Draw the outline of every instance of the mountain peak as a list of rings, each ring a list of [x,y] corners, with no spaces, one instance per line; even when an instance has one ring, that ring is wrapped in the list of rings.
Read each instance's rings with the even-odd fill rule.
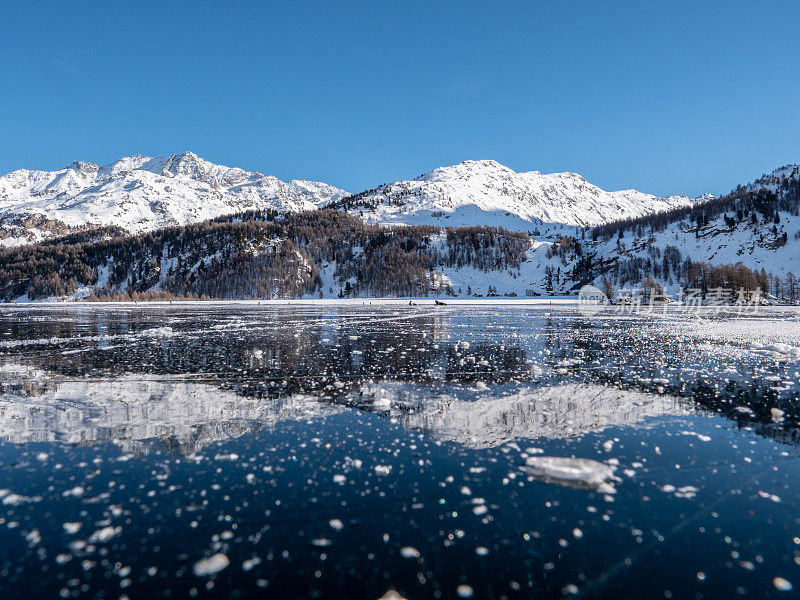
[[[174,154],[169,157],[163,171],[164,174],[181,175],[202,181],[208,181],[209,175],[210,167],[221,167],[202,159],[190,151],[186,151],[180,154]],[[224,170],[228,167],[222,167]]]
[[[96,163],[83,161],[75,161],[67,168],[83,173],[95,173],[100,169]]]
[[[511,169],[492,159],[480,159],[478,160],[466,160],[453,166],[455,168],[459,168],[474,169],[472,168],[487,169],[510,170]]]
[[[783,184],[785,180],[796,179],[800,179],[800,165],[796,164],[788,164],[775,169],[770,173],[764,175],[752,182],[742,187],[746,190],[751,190],[766,189],[774,191]]]
[[[607,192],[591,184],[579,174],[572,172],[545,174],[538,171],[517,172],[495,160],[467,160],[457,164],[438,168],[413,180],[390,183],[360,197],[351,208],[368,220],[378,222],[417,224],[437,223],[444,225],[500,225],[512,229],[530,230],[540,225],[573,226],[586,227],[626,218],[637,217],[695,203],[693,199],[682,196],[660,198],[634,190]]]
[[[284,182],[276,177],[212,163],[188,151],[154,159],[140,154],[124,157],[102,167],[90,162],[78,161],[59,171],[19,171],[0,177],[0,218],[37,215],[71,228],[76,227],[116,225],[135,233],[172,225],[182,225],[249,210],[276,210],[282,212],[312,210],[326,202],[347,195],[344,191],[321,182]],[[53,235],[51,230],[8,230],[0,223],[0,245],[24,243]]]
[[[440,167],[419,177],[418,180],[436,180],[441,178],[458,177],[473,177],[491,173],[514,173],[513,170],[496,161],[487,159],[481,160],[466,160],[453,165]]]

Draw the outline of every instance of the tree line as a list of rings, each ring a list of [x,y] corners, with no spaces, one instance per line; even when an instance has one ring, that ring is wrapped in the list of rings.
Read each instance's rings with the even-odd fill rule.
[[[291,298],[306,295],[424,295],[449,291],[440,270],[444,268],[470,266],[484,271],[518,269],[531,243],[527,235],[493,227],[442,228],[433,226],[374,226],[341,211],[325,209],[284,215],[273,211],[251,211],[184,226],[170,227],[137,235],[122,235],[115,228],[75,233],[57,240],[0,250],[0,297],[6,301],[22,297],[33,300],[72,294],[85,287],[97,298],[123,299],[138,294],[159,294],[165,298]],[[332,273],[331,279],[324,283],[321,270],[326,265]]]
[[[634,218],[618,220],[594,227],[591,232],[591,236],[595,241],[601,239],[608,240],[615,236],[622,239],[627,232],[632,232],[639,237],[643,237],[648,232],[662,231],[674,223],[683,221],[697,232],[719,216],[729,229],[734,229],[740,222],[755,226],[763,225],[772,226],[780,224],[780,211],[786,212],[796,216],[800,215],[800,168],[795,167],[789,175],[778,178],[771,176],[764,176],[752,187],[739,186],[728,194],[700,203]]]

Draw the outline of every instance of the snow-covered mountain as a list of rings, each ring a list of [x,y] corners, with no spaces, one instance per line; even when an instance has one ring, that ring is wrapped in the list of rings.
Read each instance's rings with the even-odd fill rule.
[[[72,229],[114,225],[136,234],[171,225],[183,225],[248,210],[273,209],[289,212],[326,207],[345,209],[371,223],[435,224],[442,225],[498,225],[521,231],[593,226],[625,218],[633,218],[709,199],[680,196],[661,198],[633,190],[606,192],[574,173],[543,174],[537,171],[518,173],[492,160],[466,161],[453,166],[441,167],[414,180],[394,182],[351,196],[343,190],[324,183],[299,180],[284,182],[275,177],[211,163],[190,152],[158,158],[134,155],[101,167],[93,163],[78,162],[58,171],[17,170],[0,178],[0,245],[18,245],[67,233]]]
[[[312,210],[320,203],[332,201],[347,195],[343,190],[324,183],[300,180],[285,182],[275,177],[211,163],[189,152],[158,158],[134,155],[101,167],[93,163],[78,162],[58,171],[17,170],[0,178],[0,236],[4,245],[14,245],[58,235],[76,227],[115,225],[135,233],[172,225],[182,225],[247,210],[276,209],[282,211]]]
[[[688,261],[713,265],[730,265],[741,263],[750,269],[774,275],[769,291],[780,297],[787,292],[786,278],[794,279],[800,271],[800,165],[788,165],[777,169],[750,183],[738,186],[730,194],[688,210],[634,220],[624,224],[612,224],[581,233],[575,243],[566,239],[554,242],[541,241],[529,252],[518,279],[506,285],[494,285],[501,290],[508,288],[517,291],[518,281],[522,281],[527,289],[550,292],[573,292],[592,275],[593,283],[600,286],[604,276],[619,288],[637,288],[645,277],[652,276],[673,293],[683,284]]]
[[[734,192],[749,191],[757,191],[763,189],[778,193],[789,182],[800,179],[800,165],[794,164],[790,164],[778,168],[767,174],[764,174],[754,181],[743,186],[739,186]]]
[[[529,230],[538,230],[543,235],[533,235],[531,247],[519,268],[487,271],[464,265],[446,266],[436,271],[441,287],[453,289],[458,295],[492,293],[524,296],[529,293],[546,295],[575,293],[584,282],[602,286],[605,277],[618,289],[639,287],[645,277],[652,276],[672,294],[685,284],[687,261],[721,265],[741,263],[751,269],[772,274],[770,293],[784,297],[787,293],[786,279],[800,274],[800,166],[788,164],[732,190],[731,194],[716,199],[703,197],[697,204],[677,204],[687,209],[665,212],[661,209],[631,220],[618,228],[613,223],[596,229],[566,227],[562,231],[552,226],[532,226],[528,221],[517,221]],[[403,213],[403,206],[393,203],[377,204],[374,214],[362,208],[367,219],[427,222],[428,214]],[[441,234],[432,238],[433,247],[444,253],[447,246],[446,236]],[[321,268],[325,289],[337,288],[330,276],[331,268]],[[459,225],[452,213],[445,213],[434,223]],[[503,213],[495,223],[513,228],[512,220]],[[427,175],[408,183],[424,188]],[[764,199],[762,191],[774,193],[774,200]],[[368,196],[380,195],[380,188]],[[778,278],[784,283],[775,289]],[[351,207],[350,211],[358,215],[358,209]],[[409,202],[418,203],[414,195]],[[409,214],[421,220],[412,221]]]
[[[83,162],[54,173],[17,171],[0,179],[0,244],[20,243],[68,232],[70,227],[116,225],[137,233],[166,225],[191,223],[249,209],[310,210],[265,228],[247,227],[240,238],[221,237],[211,224],[195,227],[180,245],[171,242],[176,233],[167,231],[146,238],[143,247],[123,238],[114,243],[139,253],[115,252],[107,243],[90,252],[78,247],[67,257],[56,247],[30,261],[21,253],[8,253],[3,266],[4,298],[21,300],[65,295],[161,292],[229,297],[403,295],[433,294],[514,296],[573,293],[586,282],[633,289],[650,276],[672,291],[687,284],[693,265],[742,265],[758,273],[760,287],[780,298],[797,299],[800,268],[800,166],[788,164],[719,198],[656,197],[634,191],[605,192],[575,174],[517,173],[492,161],[473,161],[439,169],[410,181],[392,183],[352,196],[322,183],[290,182],[213,164],[188,153],[159,159],[134,156],[101,168]],[[401,227],[388,237],[378,228],[364,228],[357,217],[369,222],[446,225],[500,225],[518,232],[504,233],[487,229],[477,239],[474,231],[431,230],[420,237],[418,231]]]
[[[576,173],[560,173],[544,174],[537,171],[519,173],[492,160],[469,161],[450,166],[442,167],[412,180],[393,182],[338,201],[328,202],[331,207],[342,208],[373,223],[431,224],[455,226],[476,225],[492,225],[526,231],[549,225],[588,227],[626,218],[634,218],[711,199],[710,195],[694,199],[684,196],[661,198],[634,190],[607,192],[592,184]]]

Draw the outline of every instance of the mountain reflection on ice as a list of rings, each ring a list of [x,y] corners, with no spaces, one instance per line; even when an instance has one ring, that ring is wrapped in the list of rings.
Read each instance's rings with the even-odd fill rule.
[[[65,444],[86,444],[111,443],[126,452],[142,453],[154,448],[162,448],[185,455],[190,455],[212,443],[238,437],[287,420],[298,420],[333,414],[339,410],[335,405],[321,403],[309,396],[299,394],[267,402],[206,384],[157,378],[153,379],[125,376],[109,380],[64,380],[43,379],[44,373],[38,372],[30,379],[16,379],[15,391],[6,379],[4,393],[0,399],[0,438],[11,443],[54,442]],[[14,372],[7,368],[2,373],[7,376]]]
[[[392,598],[391,589],[404,598],[550,598],[568,596],[671,598],[789,597],[800,583],[799,358],[793,336],[796,312],[775,311],[736,322],[712,314],[695,322],[669,312],[654,316],[582,315],[571,308],[527,307],[272,306],[197,304],[180,306],[18,307],[0,310],[0,583],[4,598],[262,598]]]
[[[0,438],[11,443],[56,442],[67,444],[111,443],[126,451],[141,452],[150,447],[162,447],[188,455],[210,444],[260,430],[283,421],[323,417],[343,410],[342,406],[299,393],[276,399],[260,399],[246,396],[205,383],[124,376],[109,380],[47,380],[41,371],[29,379],[16,379],[13,388],[7,378],[0,402]],[[539,388],[523,387],[497,396],[467,388],[465,392],[476,397],[467,401],[458,398],[457,392],[432,396],[428,387],[388,383],[384,385],[367,385],[352,394],[361,400],[385,408],[403,424],[439,438],[477,448],[494,446],[520,438],[565,438],[617,426],[633,426],[649,417],[689,414],[692,408],[687,401],[676,397],[610,388],[595,384],[570,383]],[[4,376],[23,374],[6,366]]]
[[[401,386],[381,385],[361,397],[385,399],[400,422],[410,427],[422,430],[436,438],[456,442],[473,448],[492,447],[517,439],[556,438],[576,437],[589,432],[598,432],[611,427],[633,426],[641,423],[650,417],[691,414],[692,405],[684,399],[672,396],[618,389],[590,383],[566,383],[536,388],[526,386],[510,388],[506,387],[501,392],[490,391],[484,386],[430,396],[430,390]],[[467,395],[469,399],[458,398]]]

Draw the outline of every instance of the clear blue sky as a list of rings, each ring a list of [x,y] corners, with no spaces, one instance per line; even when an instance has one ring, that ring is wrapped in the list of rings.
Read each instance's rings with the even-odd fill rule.
[[[607,190],[633,187],[655,194],[721,192],[783,164],[800,160],[800,2],[593,2],[351,1],[221,2],[14,2],[4,2],[0,31],[0,174],[19,168],[57,169],[79,158],[103,164],[128,154],[164,155],[189,149],[212,161],[291,178],[321,179],[354,192],[466,159],[493,158],[517,170],[576,171]]]

